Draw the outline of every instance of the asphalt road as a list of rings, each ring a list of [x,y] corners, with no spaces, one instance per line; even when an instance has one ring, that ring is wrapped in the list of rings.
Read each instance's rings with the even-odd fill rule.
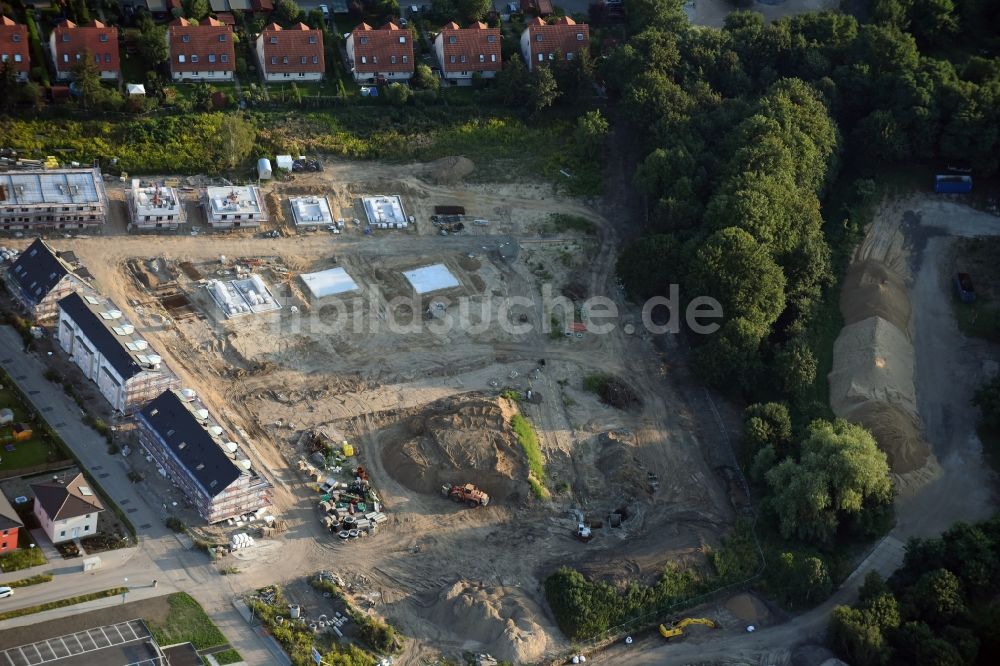
[[[203,553],[191,550],[189,538],[175,534],[165,527],[166,510],[145,494],[142,484],[133,484],[127,477],[127,465],[122,457],[108,455],[106,442],[100,435],[83,423],[81,409],[59,386],[43,378],[45,363],[33,354],[25,354],[19,334],[10,326],[0,326],[0,364],[108,494],[126,513],[136,529],[140,542],[137,547],[102,554],[103,567],[93,572],[83,573],[81,560],[60,560],[27,570],[0,575],[0,584],[39,573],[50,572],[56,577],[52,582],[18,589],[12,597],[0,601],[0,609],[10,610],[119,586],[130,587],[129,599],[142,598],[183,590],[198,600],[233,645],[250,664],[288,664],[283,654],[275,652],[273,644],[260,636],[243,620],[231,603],[236,593],[227,577],[220,576]],[[81,606],[0,622],[0,629],[80,612]],[[121,603],[119,598],[90,603],[82,608]],[[155,589],[151,586],[155,578],[159,584]]]

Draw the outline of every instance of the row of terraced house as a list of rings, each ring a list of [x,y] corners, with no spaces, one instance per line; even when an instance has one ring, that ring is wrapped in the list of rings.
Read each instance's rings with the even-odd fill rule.
[[[232,26],[210,17],[197,24],[179,17],[167,26],[170,72],[174,81],[232,81],[236,70],[236,56]],[[356,83],[409,81],[416,66],[412,32],[391,21],[376,29],[364,22],[344,37],[347,63]],[[269,82],[322,80],[325,73],[323,33],[302,23],[287,29],[271,22],[256,38],[253,48],[263,76]],[[444,82],[456,85],[469,85],[475,76],[492,79],[502,68],[500,30],[477,21],[464,29],[452,21],[441,28],[434,39],[434,53]],[[118,29],[95,20],[81,26],[67,20],[56,26],[49,37],[49,49],[58,81],[69,80],[75,65],[84,57],[93,58],[103,81],[118,81],[121,77]],[[519,51],[529,70],[562,57],[571,61],[589,46],[589,27],[564,16],[550,24],[537,17],[530,21],[520,37]],[[0,58],[13,66],[19,80],[26,81],[31,67],[27,28],[4,16],[0,22]]]
[[[207,522],[213,523],[264,509],[271,504],[271,482],[252,463],[237,440],[246,436],[224,426],[198,400],[194,391],[180,388],[179,378],[117,305],[100,294],[94,279],[72,252],[60,252],[41,239],[35,239],[3,272],[3,281],[13,299],[36,325],[49,328],[62,351],[122,419],[134,419],[140,445],[184,494]],[[49,487],[33,487],[37,499],[47,510],[40,520],[54,542],[91,533],[101,506],[99,502],[86,504],[91,497],[88,487],[79,487],[73,500],[74,490],[56,482]],[[0,499],[0,527],[4,532],[0,550],[16,540],[17,525],[6,519],[4,502]],[[83,501],[80,512],[63,512],[64,501]],[[68,485],[81,484],[81,476]]]

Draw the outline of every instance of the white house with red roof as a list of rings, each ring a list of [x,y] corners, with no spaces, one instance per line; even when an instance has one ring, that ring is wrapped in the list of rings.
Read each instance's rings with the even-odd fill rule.
[[[266,81],[270,82],[293,81],[322,81],[325,71],[324,46],[322,32],[300,23],[290,29],[283,29],[275,22],[264,28],[256,40],[256,54]]]
[[[581,51],[589,48],[589,26],[585,24],[578,24],[570,17],[561,17],[551,24],[546,23],[543,19],[536,17],[529,21],[521,36],[521,53],[529,72],[537,65],[554,61],[559,54],[568,61],[580,56]]]
[[[27,29],[25,25],[17,23],[6,15],[0,18],[0,62],[9,64],[13,69],[19,82],[27,82],[30,72],[30,53]]]
[[[444,81],[457,85],[471,85],[473,75],[478,72],[483,78],[493,78],[501,68],[501,35],[499,29],[489,28],[485,23],[476,22],[464,29],[454,22],[450,22],[441,29],[434,41],[434,49]]]
[[[233,81],[235,67],[235,52],[232,27],[212,18],[208,18],[197,24],[183,18],[177,18],[168,25],[167,41],[170,52],[170,68],[173,81]]]
[[[107,26],[99,21],[95,20],[83,26],[79,26],[71,21],[65,20],[54,28],[50,36],[50,50],[55,68],[57,80],[64,81],[71,78],[73,68],[85,55],[93,58],[102,80],[117,81],[120,77],[120,61],[118,39],[118,30],[113,26]]]
[[[412,33],[407,29],[403,29],[391,21],[378,29],[373,29],[370,25],[363,23],[356,27],[346,38],[346,50],[348,58],[348,65],[356,82],[397,81],[408,81],[413,75],[415,66]]]

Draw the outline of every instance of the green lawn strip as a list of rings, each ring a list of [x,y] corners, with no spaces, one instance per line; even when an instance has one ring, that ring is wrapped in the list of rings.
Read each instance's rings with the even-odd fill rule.
[[[528,419],[518,413],[512,417],[510,423],[525,454],[529,470],[529,483],[535,496],[542,500],[549,494],[545,486],[547,476],[544,467],[544,462],[535,429]]]
[[[210,653],[217,663],[223,666],[229,664],[240,663],[243,659],[239,652],[234,649],[230,648],[219,652]]]
[[[95,600],[116,596],[126,592],[128,588],[120,587],[115,587],[98,592],[62,599],[30,607],[18,609],[0,613],[0,621],[16,618],[51,610],[79,604]]]
[[[5,584],[5,585],[13,588],[26,587],[38,584],[49,582],[53,580],[53,575],[46,573],[44,574],[40,574],[23,579],[21,579]]]
[[[166,619],[162,623],[147,621],[151,631],[158,644],[167,645],[189,642],[198,650],[203,650],[228,643],[227,639],[215,625],[196,600],[186,593],[175,593],[168,597],[170,610]]]

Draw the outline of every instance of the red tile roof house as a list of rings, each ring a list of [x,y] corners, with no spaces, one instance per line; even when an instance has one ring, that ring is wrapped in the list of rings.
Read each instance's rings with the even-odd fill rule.
[[[521,53],[529,72],[538,64],[555,60],[556,53],[561,53],[565,59],[570,60],[578,56],[581,50],[589,48],[589,25],[577,23],[569,17],[561,17],[551,24],[546,24],[544,20],[537,17],[529,21],[521,36]]]
[[[19,24],[4,15],[0,21],[0,61],[10,64],[16,73],[16,77],[19,82],[24,82],[28,80],[30,69],[30,61],[28,35],[26,26]]]
[[[434,40],[435,53],[445,81],[458,85],[469,85],[472,81],[473,74],[477,72],[484,78],[493,78],[501,68],[500,29],[488,28],[483,22],[476,22],[463,30],[456,23],[451,22],[444,26]]]
[[[120,61],[118,39],[118,30],[113,26],[107,26],[96,19],[81,27],[68,20],[64,20],[50,34],[50,49],[55,67],[57,80],[64,81],[71,78],[74,65],[87,53],[95,60],[102,80],[117,81],[120,77]]]
[[[321,81],[325,71],[324,49],[322,31],[310,28],[302,23],[286,30],[273,23],[264,28],[256,40],[257,57],[267,82],[296,81]]]
[[[414,73],[414,57],[412,34],[409,30],[401,28],[391,21],[376,30],[365,23],[360,24],[347,36],[346,45],[349,66],[356,82],[373,82],[380,79],[388,81],[408,81]]]
[[[167,38],[170,51],[170,66],[173,81],[233,81],[235,66],[235,53],[232,28],[213,18],[207,18],[198,26],[183,18],[177,18],[168,25]]]

